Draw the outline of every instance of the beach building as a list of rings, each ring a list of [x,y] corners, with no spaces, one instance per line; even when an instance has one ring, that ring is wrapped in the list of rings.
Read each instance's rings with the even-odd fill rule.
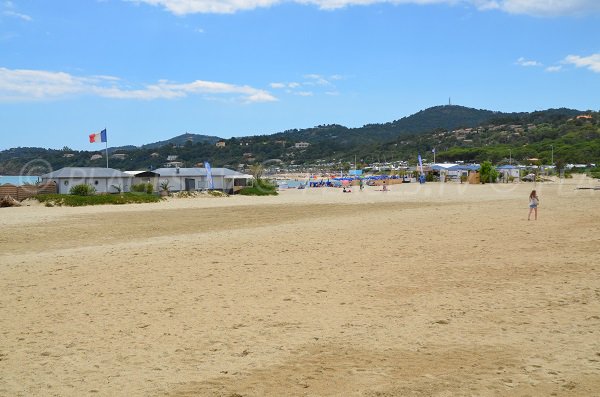
[[[188,191],[210,189],[206,168],[160,168],[153,171],[160,175],[160,182],[167,181],[171,191]],[[213,182],[213,189],[217,190],[221,190],[232,195],[244,187],[248,186],[253,177],[227,168],[213,168],[211,173]]]
[[[66,167],[41,176],[42,183],[55,182],[57,187],[57,193],[62,194],[68,194],[73,186],[81,184],[87,184],[93,186],[98,193],[115,193],[119,191],[113,186],[120,186],[123,192],[127,192],[130,188],[132,180],[132,176],[121,171],[109,168],[91,167]]]
[[[144,183],[152,183],[156,192],[160,183],[167,181],[170,187],[169,191],[188,191],[210,189],[205,168],[162,168],[151,171],[121,171],[109,168],[89,167],[67,167],[41,176],[42,183],[55,182],[57,186],[57,194],[69,194],[71,187],[80,184],[88,184],[95,188],[97,193],[115,193],[119,191],[113,186],[120,186],[123,192],[129,192],[133,184]],[[227,168],[212,168],[213,189],[223,191],[233,195],[244,187],[249,185],[253,177]]]
[[[459,171],[457,168],[459,164],[451,163],[438,163],[430,165],[434,174],[438,174],[440,181],[444,182],[448,179],[456,179],[460,177]]]
[[[519,179],[520,175],[520,167],[511,165],[501,165],[503,166],[496,167],[496,170],[500,173],[502,181],[507,181],[511,179],[511,178],[518,179]]]
[[[471,173],[477,172],[480,168],[480,166],[476,164],[469,164],[469,165],[450,163],[440,163],[431,165],[430,169],[433,174],[439,177],[440,181],[443,182],[450,180],[459,181],[463,178],[468,178]]]

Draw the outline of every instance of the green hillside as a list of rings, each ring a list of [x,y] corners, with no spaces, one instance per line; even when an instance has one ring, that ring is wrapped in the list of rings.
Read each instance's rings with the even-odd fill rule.
[[[600,163],[600,117],[598,112],[583,112],[570,109],[552,109],[527,113],[502,113],[455,106],[438,106],[392,122],[381,124],[371,124],[358,128],[349,128],[338,125],[324,125],[302,130],[292,130],[270,135],[241,137],[224,140],[225,148],[214,145],[220,138],[200,135],[186,134],[164,141],[135,148],[115,149],[109,154],[111,167],[124,170],[139,170],[161,168],[169,161],[177,161],[184,167],[201,166],[206,159],[216,166],[236,168],[258,163],[280,163],[286,165],[309,165],[345,162],[353,164],[355,157],[363,164],[402,160],[414,163],[418,153],[432,160],[431,150],[436,148],[436,161],[490,161],[497,163],[511,159],[523,162],[530,158],[538,158],[547,165],[552,160],[570,163]],[[0,174],[10,175],[25,174],[35,175],[67,166],[106,166],[105,157],[92,160],[94,154],[104,155],[102,149],[96,152],[31,148],[17,148],[0,152]],[[296,148],[295,143],[308,142],[308,148]]]

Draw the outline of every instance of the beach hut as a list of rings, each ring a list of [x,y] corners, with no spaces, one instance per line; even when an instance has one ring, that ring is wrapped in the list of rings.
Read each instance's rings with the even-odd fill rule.
[[[117,193],[118,189],[115,187],[120,187],[124,193],[129,191],[133,177],[121,171],[110,168],[90,167],[67,167],[42,175],[41,178],[42,183],[55,182],[57,187],[57,193],[62,194],[68,194],[73,186],[84,184],[90,185],[95,188],[97,193]]]

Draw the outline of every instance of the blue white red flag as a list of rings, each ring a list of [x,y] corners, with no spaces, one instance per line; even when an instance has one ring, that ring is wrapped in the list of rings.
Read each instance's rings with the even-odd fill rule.
[[[89,135],[89,139],[90,143],[103,142],[107,142],[107,133],[106,129],[104,129],[99,133],[93,133]]]

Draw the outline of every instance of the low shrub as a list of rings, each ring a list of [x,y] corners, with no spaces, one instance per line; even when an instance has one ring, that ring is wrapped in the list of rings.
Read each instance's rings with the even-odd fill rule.
[[[162,200],[159,196],[136,193],[126,193],[119,195],[97,195],[89,196],[67,195],[54,194],[40,195],[35,196],[34,198],[49,207],[54,206],[69,206],[74,207],[78,206],[99,205],[117,205],[135,203],[154,203]]]
[[[96,193],[96,189],[92,186],[87,184],[78,184],[80,185],[75,185],[71,187],[70,191],[69,191],[71,195],[82,196],[91,196],[95,194]]]
[[[149,183],[139,183],[131,186],[131,190],[132,192],[141,193],[151,194],[154,192],[154,188],[153,184]]]
[[[278,195],[277,188],[276,186],[269,183],[263,180],[254,180],[252,186],[246,187],[240,190],[239,194],[243,195],[252,196],[261,196]]]

